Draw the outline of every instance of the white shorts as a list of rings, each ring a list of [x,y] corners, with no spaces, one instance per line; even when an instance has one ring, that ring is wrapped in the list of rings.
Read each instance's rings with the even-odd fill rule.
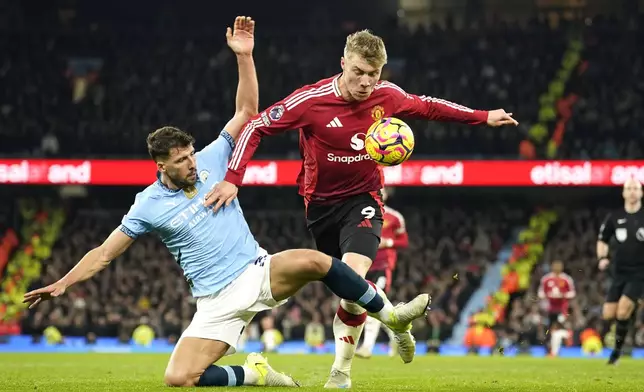
[[[278,302],[273,298],[270,286],[270,270],[271,256],[263,251],[253,265],[251,263],[241,275],[218,293],[198,298],[196,304],[197,310],[190,324],[183,333],[181,338],[192,337],[223,341],[231,346],[225,355],[235,354],[239,338],[244,329],[257,313],[283,305],[287,300]]]

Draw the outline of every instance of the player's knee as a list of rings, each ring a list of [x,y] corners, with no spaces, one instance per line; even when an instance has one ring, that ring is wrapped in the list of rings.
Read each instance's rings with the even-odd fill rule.
[[[172,387],[191,387],[196,386],[196,382],[195,378],[188,372],[175,369],[167,369],[164,378],[164,382],[167,386]]]
[[[624,320],[630,318],[636,304],[630,298],[623,296],[619,301],[617,306],[616,313],[616,318],[619,320]]]
[[[603,319],[608,320],[614,319],[616,316],[616,312],[617,308],[616,304],[611,303],[607,303],[603,305],[602,313]]]
[[[616,318],[619,320],[626,320],[630,318],[631,317],[632,309],[629,307],[625,307],[623,308],[619,308],[617,309]]]
[[[296,262],[303,274],[312,279],[319,279],[325,276],[328,272],[331,265],[331,257],[324,254],[318,251],[312,250],[299,250],[296,258]]]
[[[352,253],[345,253],[343,257],[343,261],[355,271],[363,277],[365,276],[372,264],[372,260],[368,257],[361,254],[350,252]]]

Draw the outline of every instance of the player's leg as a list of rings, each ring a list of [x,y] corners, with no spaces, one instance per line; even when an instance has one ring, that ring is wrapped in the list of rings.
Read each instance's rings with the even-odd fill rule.
[[[358,303],[372,315],[393,329],[402,330],[413,320],[425,314],[430,297],[426,294],[417,296],[414,300],[403,306],[394,308],[384,295],[380,295],[374,285],[366,281],[340,260],[317,251],[308,249],[295,249],[281,252],[271,256],[267,259],[270,266],[270,280],[269,284],[272,300],[276,303],[282,302],[292,296],[307,283],[314,281],[321,281],[335,294],[341,298]]]
[[[246,382],[252,382],[256,375],[240,366],[230,366],[220,367],[213,364],[224,356],[230,347],[227,343],[221,341],[191,337],[184,337],[176,344],[165,372],[164,381],[168,386],[181,387],[206,386],[235,386],[242,385]]]
[[[642,297],[644,285],[636,281],[628,281],[625,286],[623,293],[617,304],[616,317],[615,342],[615,347],[609,360],[609,364],[615,364],[621,355],[624,342],[628,332],[631,322],[631,317],[636,307],[638,299]]]
[[[268,364],[265,358],[258,354],[250,354],[244,366],[218,366],[213,364],[225,355],[236,351],[239,338],[248,323],[257,311],[268,309],[270,305],[258,304],[261,299],[266,274],[263,268],[257,265],[251,265],[235,280],[218,293],[207,297],[202,297],[197,300],[197,310],[190,325],[183,333],[172,354],[165,373],[164,382],[170,386],[230,386],[253,385],[276,386],[297,386],[296,382],[290,377],[274,371]]]
[[[340,245],[343,256],[342,260],[361,276],[365,277],[378,250],[382,225],[382,213],[376,202],[370,197],[361,196],[352,202],[340,225]],[[345,388],[351,386],[350,371],[358,343],[367,319],[367,315],[364,309],[354,302],[341,300],[333,322],[333,330],[335,341],[335,356],[329,379],[325,385],[326,388]]]
[[[548,355],[552,355],[553,332],[557,329],[557,320],[558,314],[553,312],[548,312],[548,324],[545,329],[545,333],[544,346]]]
[[[282,386],[298,386],[290,377],[274,371],[263,356],[255,353],[250,354],[243,366],[219,366],[214,364],[226,354],[229,349],[230,345],[222,341],[192,337],[184,337],[178,342],[172,354],[163,379],[167,386],[177,387],[212,386],[229,387],[247,385]]]
[[[305,284],[311,281],[321,281],[335,294],[342,298],[355,303],[367,310],[373,316],[398,333],[404,334],[413,320],[426,314],[430,301],[430,297],[427,293],[420,295],[408,303],[393,307],[384,294],[371,283],[366,281],[341,260],[326,255],[318,251],[301,249],[284,251],[274,255],[270,259],[270,287],[274,301],[281,301],[291,296]],[[325,386],[339,388],[349,388],[351,384],[349,374],[333,367],[330,379]]]
[[[376,319],[372,317],[368,317],[365,323],[364,332],[364,339],[361,347],[356,350],[356,356],[363,358],[369,358],[371,357],[380,331],[381,323]],[[385,271],[369,271],[366,276],[367,280],[372,282],[386,293],[387,293],[387,279]]]
[[[561,313],[557,313],[552,315],[551,321],[550,338],[550,355],[554,357],[558,356],[561,346],[564,340],[570,337],[569,331],[565,328],[564,323],[565,316]]]
[[[335,344],[335,358],[332,368],[332,386],[328,381],[326,386],[344,387],[348,389],[351,385],[349,374],[353,356],[367,317],[365,310],[355,303],[341,299],[340,304],[336,312],[333,323],[333,329]],[[353,225],[356,226],[363,221],[356,207],[348,204],[337,207],[334,211],[328,211],[326,228],[318,222],[309,227],[315,239],[317,249],[325,253],[331,254],[337,257],[341,257],[344,262],[361,276],[365,276],[371,264],[371,260],[361,255],[347,252],[343,255],[340,245],[346,239],[339,237],[343,226],[342,217],[348,214],[358,215]],[[334,373],[338,376],[333,378]],[[342,369],[337,371],[333,369]],[[377,240],[374,236],[373,240]]]
[[[601,338],[603,343],[606,336],[607,335],[616,319],[618,302],[621,296],[625,286],[625,282],[615,277],[608,290],[605,303],[603,304],[602,311],[602,325]]]

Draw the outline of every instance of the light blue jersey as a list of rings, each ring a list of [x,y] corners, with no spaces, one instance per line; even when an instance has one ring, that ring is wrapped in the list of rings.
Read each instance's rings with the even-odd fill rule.
[[[200,297],[216,293],[233,281],[252,263],[257,259],[260,249],[249,228],[237,199],[228,207],[224,206],[214,214],[212,208],[203,207],[204,197],[216,184],[224,179],[229,158],[234,148],[234,140],[227,132],[222,131],[220,136],[212,143],[196,154],[198,179],[195,185],[196,193],[189,194],[183,190],[171,190],[158,180],[143,191],[137,194],[133,205],[123,219],[120,230],[133,239],[145,233],[156,232],[180,265],[195,297]]]

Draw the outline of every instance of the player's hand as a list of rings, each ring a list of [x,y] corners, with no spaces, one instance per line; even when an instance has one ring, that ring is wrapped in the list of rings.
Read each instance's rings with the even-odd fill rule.
[[[57,297],[65,293],[67,286],[59,281],[48,286],[29,292],[24,295],[23,303],[28,303],[30,309],[38,305],[40,302],[52,299],[52,298]]]
[[[389,238],[382,238],[379,245],[378,249],[381,249],[390,248],[392,245],[393,240]]]
[[[512,125],[517,126],[519,123],[512,117],[513,113],[506,113],[504,109],[493,110],[488,112],[487,124],[493,127],[497,127],[505,125]]]
[[[240,55],[251,55],[254,47],[254,34],[255,22],[251,17],[239,16],[235,20],[233,28],[227,27],[226,37],[228,46],[232,49],[235,54]]]
[[[603,271],[607,268],[610,263],[610,260],[606,258],[603,258],[599,260],[599,262],[598,266],[599,270]]]
[[[237,186],[231,183],[226,181],[222,181],[215,186],[206,196],[204,202],[204,206],[208,207],[214,205],[213,210],[216,212],[223,205],[229,206],[236,197],[238,192]]]

